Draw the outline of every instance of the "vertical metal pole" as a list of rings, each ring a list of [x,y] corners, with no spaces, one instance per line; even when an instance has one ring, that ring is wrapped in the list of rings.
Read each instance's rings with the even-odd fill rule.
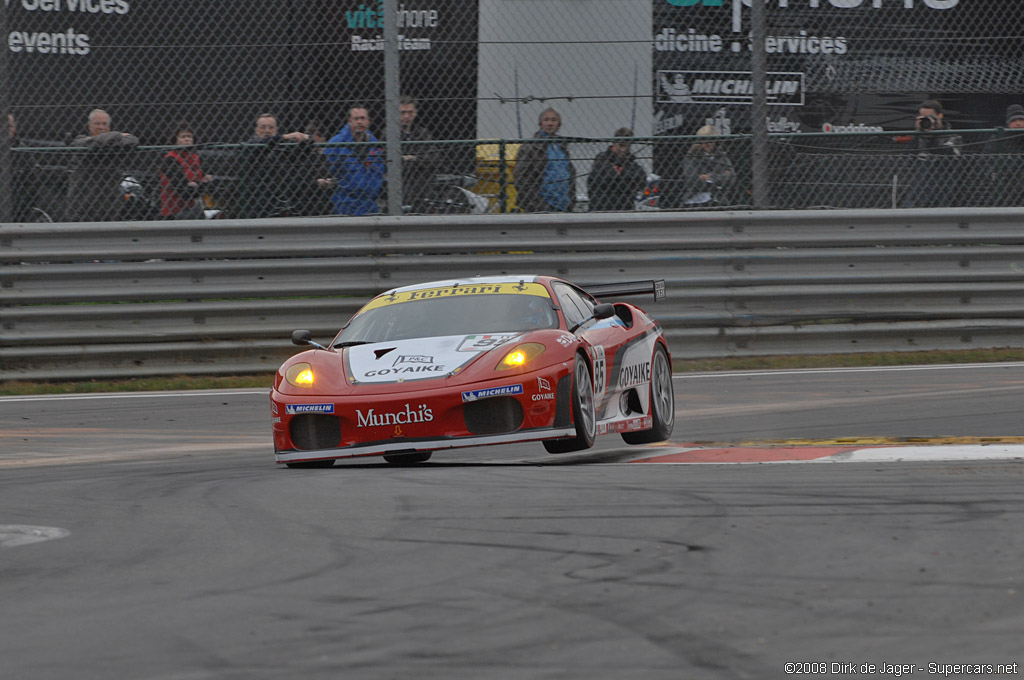
[[[401,215],[404,195],[402,175],[401,132],[399,117],[399,103],[401,87],[399,61],[397,0],[382,0],[384,48],[384,78],[385,120],[387,183],[387,214],[392,215]]]
[[[10,137],[7,127],[8,123],[7,114],[11,112],[10,103],[9,51],[6,45],[0,45],[0,113],[3,117],[4,127],[3,140],[0,144],[0,223],[7,223],[12,221],[12,186],[13,172],[11,164]],[[8,32],[8,3],[0,6],[0,36],[4,36],[5,43]]]
[[[506,141],[503,139],[499,141],[498,168],[499,198],[500,212],[503,214],[508,212],[508,196],[507,167]]]
[[[766,53],[765,49],[766,29],[766,0],[753,0],[751,8],[751,37],[752,43],[751,66],[751,75],[753,99],[751,109],[751,130],[752,136],[751,159],[753,205],[755,209],[764,209],[770,205],[769,186],[766,87]]]
[[[636,133],[636,119],[638,100],[638,73],[639,65],[634,62],[634,71],[632,101],[632,108],[630,128],[635,136]]]
[[[516,124],[517,130],[516,134],[518,139],[522,139],[523,137],[521,125],[520,106],[521,101],[519,93],[518,70],[517,65],[514,65],[514,69],[513,73],[514,79],[514,94],[515,104]]]

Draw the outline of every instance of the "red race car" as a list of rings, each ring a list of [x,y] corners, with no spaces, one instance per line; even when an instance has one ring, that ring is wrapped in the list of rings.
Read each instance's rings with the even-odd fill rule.
[[[653,293],[656,300],[665,297],[663,280],[592,286],[589,292],[565,280],[546,276],[501,276],[439,281],[392,289],[368,301],[327,346],[314,342],[309,331],[294,331],[294,344],[313,347],[288,359],[276,373],[270,398],[276,461],[292,467],[330,467],[336,459],[379,455],[392,464],[412,464],[428,460],[433,450],[539,440],[551,454],[591,448],[597,435],[617,432],[630,445],[666,440],[671,434],[675,417],[670,353],[660,325],[639,308],[628,303],[600,303],[593,295],[618,296]]]

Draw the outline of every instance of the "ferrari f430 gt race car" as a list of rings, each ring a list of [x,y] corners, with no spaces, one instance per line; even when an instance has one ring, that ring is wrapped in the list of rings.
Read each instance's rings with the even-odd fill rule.
[[[276,373],[271,394],[271,412],[276,461],[292,467],[326,467],[343,458],[379,456],[393,464],[426,462],[433,450],[539,440],[552,454],[591,448],[597,435],[617,432],[630,445],[664,440],[670,436],[675,416],[670,353],[660,325],[637,306],[621,302],[600,303],[597,298],[653,293],[656,300],[665,297],[663,280],[591,286],[588,292],[568,281],[546,276],[501,276],[439,281],[392,289],[368,301],[327,346],[314,342],[309,331],[294,331],[293,343],[312,347],[288,359]]]

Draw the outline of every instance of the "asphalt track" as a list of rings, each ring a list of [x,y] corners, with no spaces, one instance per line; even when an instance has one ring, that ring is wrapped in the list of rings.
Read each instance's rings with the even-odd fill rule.
[[[271,463],[266,393],[260,390],[0,399],[0,678],[187,680],[261,678],[727,678],[838,677],[873,664],[879,677],[1011,677],[1024,673],[1024,426],[1024,364],[677,375],[677,429],[670,443],[638,449],[604,436],[592,452],[553,457],[534,444],[439,453],[424,467],[403,469],[362,461],[327,470],[286,470]]]

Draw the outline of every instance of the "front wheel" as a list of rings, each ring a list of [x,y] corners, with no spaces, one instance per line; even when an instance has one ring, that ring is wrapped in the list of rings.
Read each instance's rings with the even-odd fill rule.
[[[576,432],[576,436],[570,439],[547,440],[543,441],[544,448],[550,453],[565,453],[587,449],[593,446],[596,435],[596,411],[593,386],[589,369],[585,361],[577,354],[574,365],[572,395],[572,411]]]
[[[652,428],[644,431],[622,433],[623,440],[629,444],[640,444],[657,442],[667,440],[673,431],[675,406],[672,379],[672,371],[666,351],[661,345],[657,344],[652,361],[652,371],[650,387],[650,412],[652,419]]]

